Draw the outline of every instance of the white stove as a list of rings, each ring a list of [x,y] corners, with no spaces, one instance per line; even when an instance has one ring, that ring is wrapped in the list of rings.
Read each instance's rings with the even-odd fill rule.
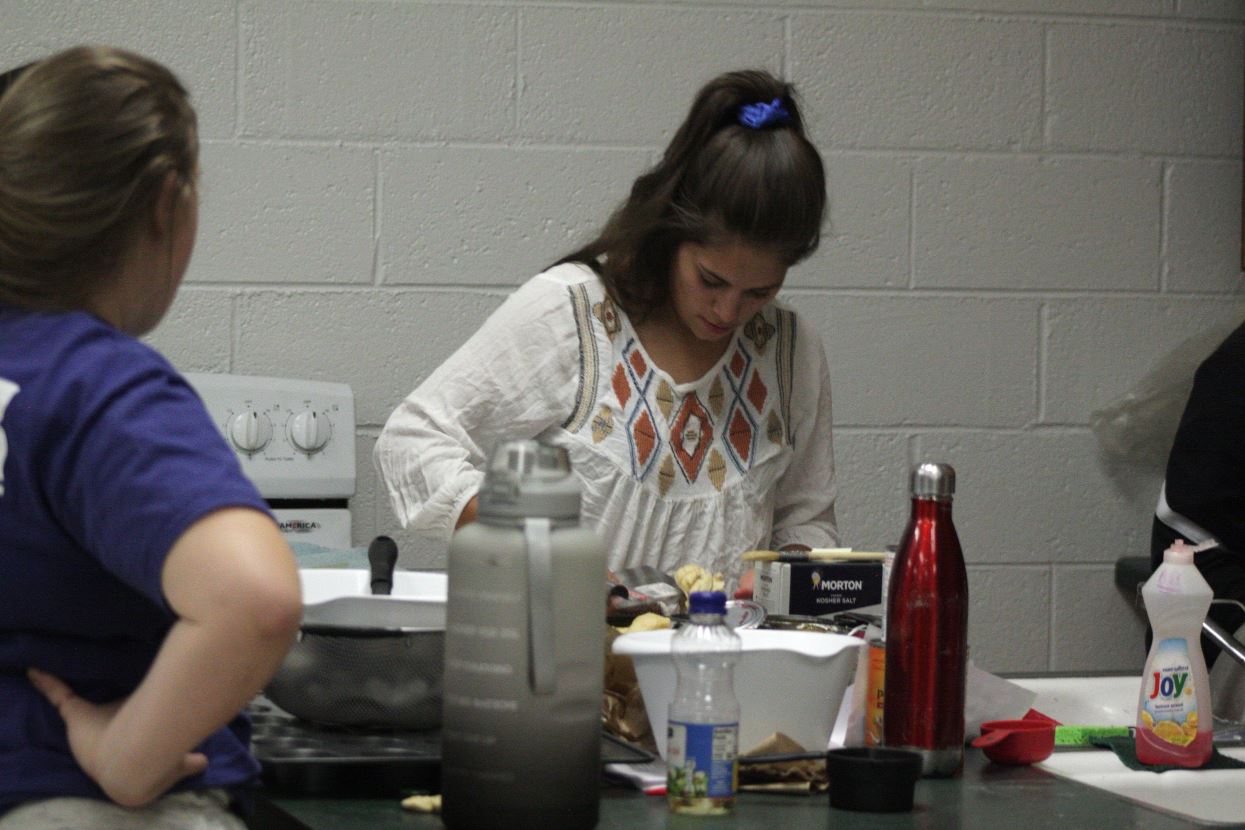
[[[306,542],[337,549],[351,548],[351,520],[347,501],[356,492],[354,395],[349,385],[317,381],[226,374],[188,373],[184,376],[204,401],[209,412],[240,461],[242,468],[266,500],[290,542]]]

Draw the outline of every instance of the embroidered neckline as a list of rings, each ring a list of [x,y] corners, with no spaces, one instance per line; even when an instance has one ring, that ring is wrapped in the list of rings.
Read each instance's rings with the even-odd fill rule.
[[[738,328],[732,333],[730,341],[720,357],[711,368],[694,380],[683,383],[676,382],[671,374],[654,360],[646,348],[628,316],[620,310],[619,315],[623,323],[623,330],[618,335],[623,343],[634,340],[636,350],[640,352],[653,371],[663,379],[677,395],[683,396],[711,385],[713,379],[719,376],[728,362],[739,347],[743,327]]]
[[[721,357],[701,376],[684,384],[675,383],[670,373],[651,359],[629,318],[605,299],[590,296],[591,278],[568,287],[579,336],[580,378],[573,415],[564,426],[575,432],[584,432],[595,446],[621,434],[627,453],[619,458],[629,467],[630,477],[637,482],[651,482],[663,499],[680,480],[696,490],[703,481],[720,494],[730,481],[746,478],[765,446],[791,446],[789,406],[795,322],[794,313],[770,304],[733,332]],[[598,354],[613,354],[609,367],[599,365]],[[609,341],[608,351],[598,352],[601,334]],[[600,399],[610,389],[613,399]]]

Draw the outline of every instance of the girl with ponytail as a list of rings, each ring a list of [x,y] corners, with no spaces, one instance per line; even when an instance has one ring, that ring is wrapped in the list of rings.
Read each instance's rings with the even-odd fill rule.
[[[776,297],[789,269],[818,247],[826,202],[823,161],[809,140],[792,87],[765,71],[724,73],[703,86],[658,164],[638,178],[596,237],[521,286],[464,345],[393,411],[376,446],[375,459],[402,524],[445,540],[456,527],[473,520],[485,461],[494,444],[502,440],[537,437],[567,449],[582,489],[582,518],[605,538],[613,570],[648,564],[668,572],[692,562],[732,579],[744,576],[739,554],[748,549],[823,546],[837,544],[829,380],[822,344],[816,332]]]

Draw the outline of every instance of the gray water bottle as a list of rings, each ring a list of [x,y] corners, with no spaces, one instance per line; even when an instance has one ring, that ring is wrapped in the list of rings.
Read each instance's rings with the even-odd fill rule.
[[[596,534],[580,526],[580,492],[565,450],[533,440],[502,443],[491,458],[479,497],[477,521],[458,530],[450,542],[442,740],[442,819],[449,828],[593,828],[598,820],[600,773],[600,717],[603,681],[605,617],[600,587],[606,567],[604,547]]]

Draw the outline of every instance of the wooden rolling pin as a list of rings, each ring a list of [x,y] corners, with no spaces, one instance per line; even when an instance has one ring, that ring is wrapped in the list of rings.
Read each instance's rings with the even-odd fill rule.
[[[857,551],[845,548],[815,548],[807,551],[783,551],[761,550],[747,551],[740,556],[743,561],[760,562],[774,561],[785,562],[832,561],[883,561],[887,552]]]

